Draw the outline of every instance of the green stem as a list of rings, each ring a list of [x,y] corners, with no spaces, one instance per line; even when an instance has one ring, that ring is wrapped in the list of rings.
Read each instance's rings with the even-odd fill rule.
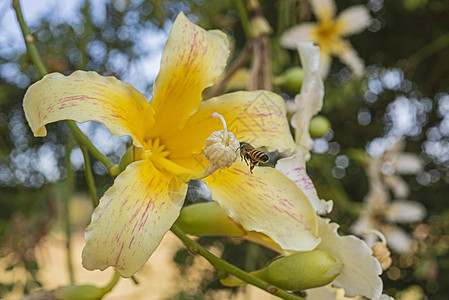
[[[79,144],[85,146],[92,155],[96,159],[102,163],[107,169],[110,175],[113,176],[119,175],[116,170],[117,166],[112,163],[107,157],[96,148],[90,140],[79,128],[74,121],[66,120],[66,123],[73,133],[75,138]]]
[[[117,271],[116,273],[115,271],[114,276],[111,280],[106,286],[101,289],[103,294],[104,295],[110,292],[115,286],[118,282],[120,278],[120,276]]]
[[[440,36],[428,44],[421,48],[411,55],[409,57],[407,60],[407,65],[405,69],[405,73],[413,73],[416,67],[424,60],[434,54],[449,46],[449,33],[445,33]]]
[[[245,2],[241,0],[234,0],[235,5],[238,12],[243,29],[246,37],[249,37],[250,35],[250,29],[248,15],[247,10],[246,12]]]
[[[85,145],[80,143],[80,147],[83,154],[85,169],[86,182],[87,182],[89,193],[90,194],[93,205],[94,208],[98,206],[99,203],[97,194],[96,190],[95,181],[91,166],[89,155],[89,153],[86,146]]]
[[[19,23],[24,39],[26,43],[27,51],[41,78],[48,73],[44,64],[37,50],[36,46],[34,42],[34,37],[32,36],[28,27],[24,20],[19,0],[13,0],[12,5],[16,13],[17,19]],[[109,171],[110,175],[115,176],[118,174],[118,169],[106,156],[102,154],[82,132],[78,127],[74,121],[67,120],[66,122],[69,127],[72,131],[74,135],[78,142],[84,144],[95,158],[103,164]]]
[[[71,196],[73,192],[76,178],[73,170],[70,163],[70,154],[72,150],[73,146],[73,139],[69,138],[66,145],[67,153],[65,160],[65,164],[67,169],[67,175],[66,182],[64,188],[64,193],[62,196],[63,201],[64,219],[64,225],[66,237],[66,251],[67,255],[66,260],[70,283],[73,284],[75,283],[75,279],[73,266],[71,238],[71,229],[70,204]]]
[[[47,72],[46,68],[40,57],[34,42],[34,38],[24,20],[19,0],[13,0],[12,5],[16,13],[17,19],[19,23],[26,45],[27,51],[41,78],[48,73]]]
[[[188,237],[180,228],[175,225],[171,226],[171,230],[186,246],[189,249],[194,253],[197,253],[202,256],[212,264],[216,268],[219,273],[228,273],[233,275],[248,283],[260,288],[272,294],[284,299],[293,300],[304,300],[304,298],[294,295],[276,287],[271,284],[259,279],[227,262],[216,256],[204,248],[199,244]]]

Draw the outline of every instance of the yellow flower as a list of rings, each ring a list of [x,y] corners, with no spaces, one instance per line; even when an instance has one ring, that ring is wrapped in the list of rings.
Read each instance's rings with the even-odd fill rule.
[[[312,41],[318,44],[320,48],[321,62],[321,73],[324,78],[327,74],[331,63],[331,55],[338,56],[343,63],[347,64],[352,71],[357,76],[361,76],[364,71],[364,64],[350,44],[344,37],[350,35],[360,32],[369,25],[370,19],[368,11],[366,7],[362,5],[353,6],[342,11],[338,17],[334,19],[336,11],[335,2],[332,0],[310,0],[313,11],[317,17],[318,23],[303,23],[287,30],[281,37],[281,43],[284,47],[295,50],[298,42]]]
[[[238,140],[250,143],[256,147],[264,146],[270,151],[294,150],[295,145],[290,133],[283,99],[273,93],[264,91],[236,92],[202,102],[202,92],[218,78],[224,69],[229,54],[227,37],[222,32],[205,30],[193,24],[181,13],[175,21],[163,53],[160,72],[153,86],[153,96],[150,102],[133,87],[112,77],[103,77],[93,72],[76,71],[68,77],[55,73],[47,76],[29,88],[24,99],[24,111],[35,136],[46,136],[45,124],[66,119],[84,122],[92,120],[102,123],[115,135],[132,137],[134,146],[142,152],[140,159],[130,164],[115,180],[114,184],[107,190],[93,214],[91,222],[86,231],[86,245],[83,251],[83,265],[89,270],[106,268],[112,265],[124,278],[133,275],[147,260],[178,216],[185,197],[187,186],[185,181],[194,178],[203,179],[211,189],[213,198],[227,214],[246,229],[264,233],[286,250],[311,250],[320,242],[317,237],[318,225],[314,210],[308,199],[294,183],[276,169],[259,167],[251,175],[248,166],[239,160],[230,167],[219,171],[206,178],[197,176],[210,165],[203,153],[207,138],[215,131],[222,129],[222,122],[210,116],[215,112],[221,114]]]

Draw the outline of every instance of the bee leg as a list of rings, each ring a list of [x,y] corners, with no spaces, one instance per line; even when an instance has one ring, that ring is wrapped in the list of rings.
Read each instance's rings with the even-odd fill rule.
[[[247,156],[246,155],[242,157],[244,158],[246,165],[247,163],[247,167],[249,165],[247,160]]]
[[[251,162],[250,171],[251,174],[253,174],[253,171],[251,170],[255,169],[253,168],[259,164],[259,162]]]

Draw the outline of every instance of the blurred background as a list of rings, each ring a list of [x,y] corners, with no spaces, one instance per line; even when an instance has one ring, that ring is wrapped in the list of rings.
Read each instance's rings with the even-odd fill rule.
[[[385,234],[391,247],[393,264],[382,276],[385,292],[399,299],[447,299],[449,286],[449,112],[449,2],[441,0],[354,1],[342,0],[337,3],[338,12],[355,4],[366,5],[373,19],[368,29],[348,38],[366,65],[365,76],[356,79],[338,59],[334,59],[325,84],[325,95],[321,121],[330,122],[330,129],[317,134],[308,170],[320,197],[334,200],[334,209],[330,217],[341,225],[340,232],[346,234],[356,231],[357,224],[368,223]],[[0,0],[0,296],[12,300],[41,287],[52,288],[74,281],[101,285],[108,281],[112,273],[88,272],[80,267],[80,252],[83,245],[83,232],[90,219],[92,208],[84,178],[84,159],[63,122],[47,126],[48,134],[45,138],[34,138],[26,122],[22,108],[22,100],[27,87],[39,77],[28,56],[10,0]],[[78,69],[96,71],[103,75],[112,75],[132,84],[150,99],[153,80],[157,76],[162,50],[174,19],[181,10],[195,23],[207,29],[221,29],[230,37],[232,46],[231,63],[239,56],[248,40],[246,35],[248,12],[240,0],[207,1],[103,0],[32,1],[22,0],[24,16],[35,38],[36,45],[50,71],[67,74]],[[126,279],[106,299],[116,299],[133,293],[145,299],[211,299],[216,297],[250,299],[248,290],[222,287],[211,267],[192,256],[169,234],[143,270],[136,274],[138,284]],[[290,102],[299,91],[300,85],[286,83],[286,70],[300,65],[298,53],[280,48],[279,37],[284,31],[301,22],[316,21],[308,2],[304,0],[261,1],[262,11],[273,29],[270,41],[273,90]],[[248,271],[263,267],[276,254],[250,242],[220,238],[201,238],[200,241],[227,260]],[[117,163],[126,149],[128,138],[111,137],[107,129],[96,123],[86,123],[79,126],[113,162]],[[111,185],[112,180],[99,162],[92,161],[99,196]],[[185,205],[207,199],[208,195],[201,183],[191,184]],[[247,80],[242,76],[228,90],[244,88]],[[373,185],[373,178],[380,178],[387,188],[379,192]]]

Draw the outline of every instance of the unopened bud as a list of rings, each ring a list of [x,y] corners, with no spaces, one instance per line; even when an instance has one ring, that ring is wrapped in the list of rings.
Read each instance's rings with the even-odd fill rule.
[[[105,292],[103,289],[92,285],[68,285],[70,286],[59,287],[55,292],[56,299],[63,300],[95,300],[100,299],[104,296]]]
[[[319,115],[320,116],[316,116],[310,121],[309,130],[310,134],[313,138],[317,138],[322,137],[327,134],[327,133],[331,127],[331,125],[329,121],[326,117]]]
[[[302,85],[304,74],[303,69],[299,67],[292,67],[288,69],[285,72],[278,76],[277,76],[273,79],[273,83],[278,86],[280,86],[288,89],[292,91],[298,92],[300,89]]]
[[[181,229],[188,234],[203,236],[225,236],[240,237],[245,235],[245,231],[236,223],[225,214],[218,203],[214,202],[205,202],[188,206],[182,209],[180,215],[175,224]]]
[[[371,248],[373,252],[373,256],[378,260],[381,266],[383,271],[387,270],[391,265],[392,264],[392,260],[390,256],[391,254],[386,244],[382,242],[376,242]]]
[[[295,291],[318,287],[331,283],[339,273],[342,267],[342,263],[325,251],[318,250],[296,253],[292,255],[279,258],[271,263],[263,269],[249,273],[250,274],[282,289]],[[246,283],[232,275],[220,280],[225,286],[238,286]]]

